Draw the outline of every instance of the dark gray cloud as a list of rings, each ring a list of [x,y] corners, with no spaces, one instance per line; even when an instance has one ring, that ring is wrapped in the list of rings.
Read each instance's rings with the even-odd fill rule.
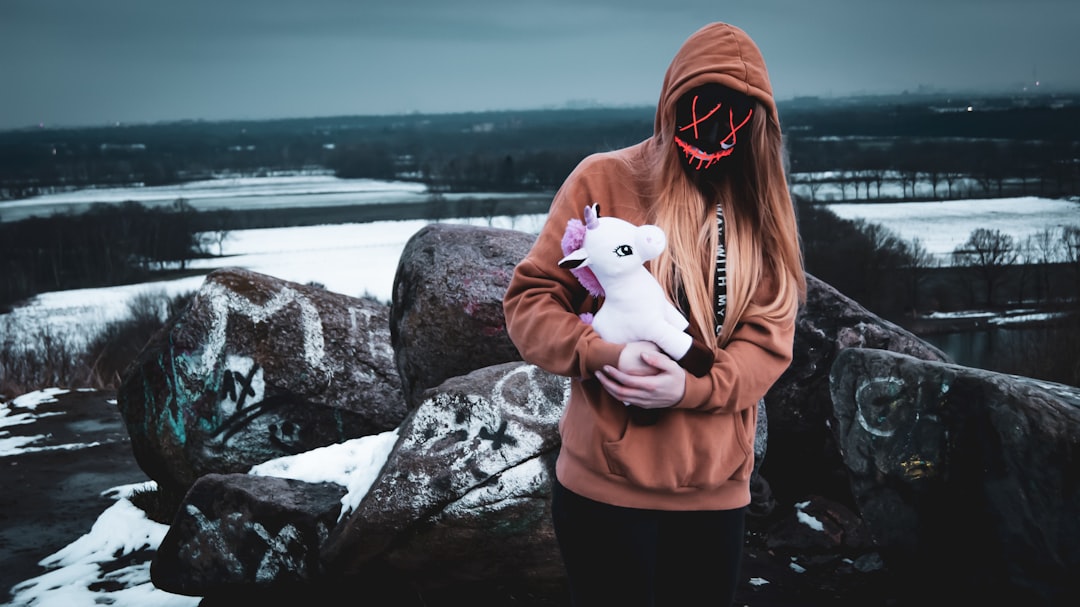
[[[593,100],[600,103],[653,104],[668,61],[685,37],[709,21],[724,20],[745,28],[763,49],[778,97],[889,92],[932,88],[1019,87],[1038,79],[1048,88],[1080,88],[1075,58],[1080,56],[1080,6],[1075,0],[909,0],[905,1],[829,0],[683,1],[672,3],[649,0],[555,0],[550,2],[407,0],[190,0],[168,3],[139,0],[3,0],[0,4],[0,129],[40,123],[65,125],[188,119],[256,118],[412,112],[446,112],[559,106],[571,100]]]

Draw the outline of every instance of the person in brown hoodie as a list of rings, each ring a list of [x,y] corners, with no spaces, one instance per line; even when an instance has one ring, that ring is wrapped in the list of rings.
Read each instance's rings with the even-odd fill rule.
[[[588,156],[573,170],[553,199],[546,222],[528,254],[516,267],[503,302],[508,333],[525,361],[550,372],[572,378],[570,397],[559,423],[561,444],[552,491],[552,518],[574,605],[729,605],[738,585],[759,401],[791,363],[796,313],[805,296],[806,282],[794,210],[788,189],[780,124],[765,64],[758,47],[744,31],[727,23],[710,23],[689,36],[664,75],[652,136],[636,145]],[[609,343],[578,316],[604,305],[568,270],[560,268],[561,241],[570,220],[582,218],[584,207],[598,202],[600,212],[637,224],[653,223],[665,230],[668,247],[647,266],[689,320],[693,346],[675,361],[650,342]]]

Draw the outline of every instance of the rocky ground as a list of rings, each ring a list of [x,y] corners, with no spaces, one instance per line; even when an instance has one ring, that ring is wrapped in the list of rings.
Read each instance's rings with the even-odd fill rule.
[[[41,404],[36,409],[36,420],[31,424],[4,427],[14,436],[44,436],[17,455],[0,457],[0,552],[0,600],[10,601],[10,588],[20,582],[45,572],[38,562],[79,538],[89,530],[100,514],[116,501],[102,493],[114,487],[143,482],[149,480],[134,460],[128,435],[110,393],[98,392],[71,392],[58,396],[58,402]],[[32,447],[51,447],[99,443],[75,449],[62,448],[33,451]]]
[[[113,499],[102,494],[112,488],[148,480],[133,458],[129,439],[110,392],[73,392],[60,396],[57,403],[39,405],[37,420],[32,424],[4,428],[15,435],[46,435],[42,443],[53,445],[100,443],[74,450],[47,450],[0,457],[0,549],[0,601],[9,601],[11,586],[44,573],[38,562],[85,534]],[[768,522],[751,520],[744,562],[744,582],[738,592],[735,605],[774,607],[817,605],[874,607],[900,605],[892,582],[883,569],[863,566],[835,557],[798,557],[794,566],[792,557],[770,549],[761,528]],[[412,604],[429,606],[467,604],[479,607],[484,605],[558,607],[566,604],[564,598],[485,584],[483,588],[472,588],[436,597],[426,593],[415,595],[415,604],[400,596],[384,604],[400,607]],[[369,596],[363,604],[378,605],[378,598]],[[221,604],[221,600],[203,601],[205,607]]]

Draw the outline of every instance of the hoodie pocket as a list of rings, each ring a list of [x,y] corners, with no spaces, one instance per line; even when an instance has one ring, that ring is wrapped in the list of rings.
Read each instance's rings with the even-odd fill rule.
[[[603,449],[610,472],[626,478],[634,484],[648,489],[669,490],[680,488],[714,489],[732,480],[748,480],[753,466],[753,414],[753,409],[730,414],[710,414],[679,410],[666,411],[654,425],[628,424],[622,438],[604,442]]]

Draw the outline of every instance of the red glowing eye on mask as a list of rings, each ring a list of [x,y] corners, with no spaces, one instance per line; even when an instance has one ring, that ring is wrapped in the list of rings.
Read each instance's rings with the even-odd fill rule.
[[[701,170],[711,167],[722,158],[729,156],[734,152],[738,131],[749,123],[753,114],[752,99],[746,95],[719,84],[709,83],[696,88],[683,95],[676,103],[676,132],[674,140],[690,168]]]

